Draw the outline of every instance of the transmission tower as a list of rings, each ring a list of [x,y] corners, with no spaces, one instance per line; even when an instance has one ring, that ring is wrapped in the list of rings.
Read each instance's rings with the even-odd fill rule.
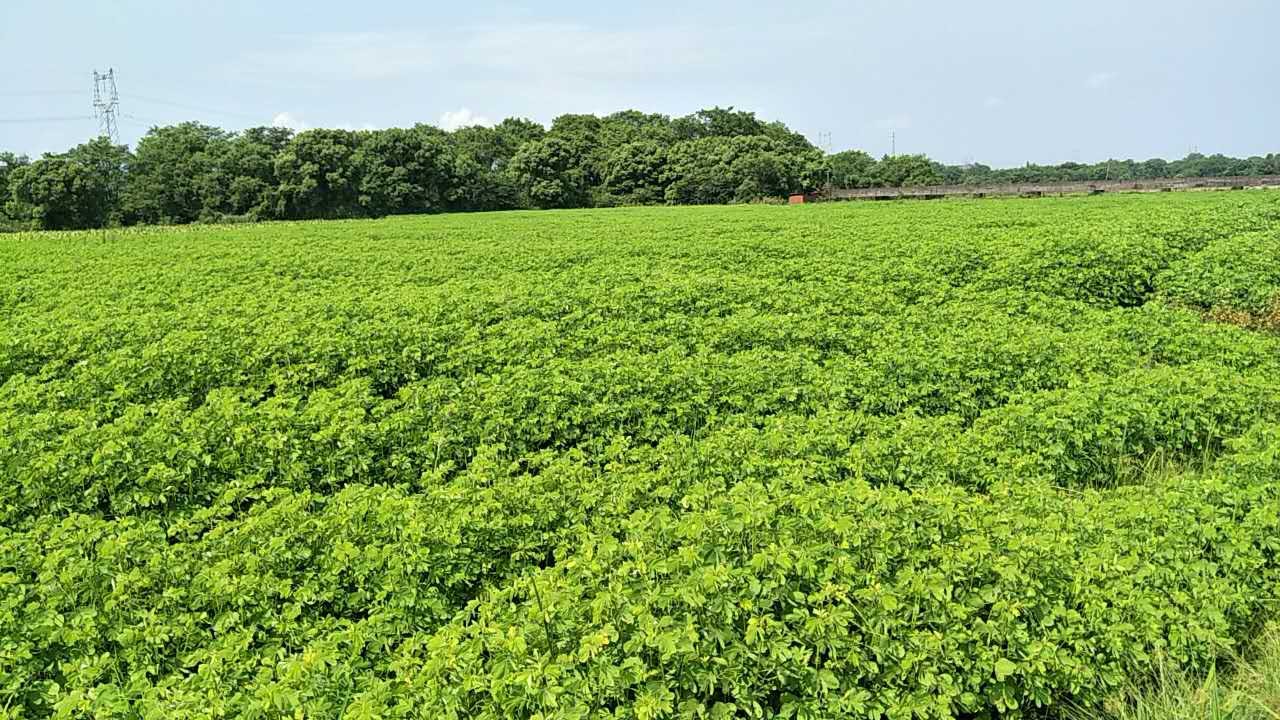
[[[105,74],[94,71],[94,93],[93,106],[99,123],[101,136],[109,138],[113,144],[118,144],[118,126],[117,119],[119,100],[113,69],[109,69]]]

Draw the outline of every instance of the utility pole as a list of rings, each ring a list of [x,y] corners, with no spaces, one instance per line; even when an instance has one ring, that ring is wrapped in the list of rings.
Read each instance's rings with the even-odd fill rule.
[[[118,144],[118,124],[117,117],[119,101],[113,69],[109,69],[105,74],[94,71],[94,88],[93,107],[100,126],[100,136],[107,137],[114,144]]]
[[[824,152],[827,158],[826,167],[826,189],[829,190],[833,187],[833,174],[830,162],[830,157],[832,153],[832,133],[829,131],[819,133],[819,145]]]
[[[890,157],[896,157],[896,130],[891,130],[891,150]]]

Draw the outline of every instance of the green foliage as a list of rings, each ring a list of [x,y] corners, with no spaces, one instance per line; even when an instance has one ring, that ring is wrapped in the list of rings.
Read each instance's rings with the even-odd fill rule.
[[[581,164],[579,155],[572,141],[559,136],[550,136],[545,139],[525,144],[512,159],[510,167],[512,173],[534,206],[541,208],[555,208],[578,207],[586,204],[590,187],[590,171]]]
[[[196,123],[185,123],[173,126],[153,128],[138,144],[129,168],[128,182],[123,201],[124,212],[131,220],[151,224],[179,224],[192,222],[199,218],[205,208],[217,206],[220,178],[230,136],[225,131]]]
[[[459,129],[450,134],[449,139],[454,151],[453,186],[450,191],[450,204],[453,209],[466,210],[497,210],[523,207],[526,202],[520,188],[508,167],[512,158],[523,144],[542,139],[546,129],[532,121],[508,118],[492,128],[477,126]]]
[[[1099,237],[1052,228],[1048,234],[1029,233],[1025,243],[993,262],[983,282],[990,287],[1013,287],[1107,305],[1136,306],[1143,304],[1153,293],[1157,275],[1171,261],[1174,251],[1161,241],[1141,236],[1128,236],[1115,230],[1106,242],[1099,242]]]
[[[648,114],[634,110],[623,110],[602,118],[600,129],[602,144],[607,148],[618,148],[627,144],[640,142],[653,143],[665,148],[676,141],[676,135],[671,118],[660,114]]]
[[[734,137],[711,136],[678,144],[671,149],[664,179],[667,186],[665,199],[674,204],[724,204],[734,202],[748,202],[770,196],[782,196],[813,189],[820,174],[821,154],[815,150],[801,154],[791,153],[781,142],[762,135],[743,135]]]
[[[27,157],[5,152],[0,152],[0,232],[25,229],[17,218],[30,215],[30,211],[24,211],[16,201],[12,199],[11,187],[16,172],[31,162]]]
[[[48,155],[12,171],[9,181],[15,208],[27,215],[18,220],[28,219],[45,229],[76,229],[101,227],[121,223],[120,199],[125,186],[126,170],[131,158],[126,148],[113,145],[105,138],[98,138],[60,155]]]
[[[1182,259],[1167,270],[1160,278],[1160,284],[1165,294],[1175,301],[1206,310],[1224,308],[1258,314],[1280,311],[1280,234],[1272,231],[1234,236],[1213,241],[1200,251]]]
[[[363,138],[351,161],[359,176],[359,203],[365,213],[373,216],[438,211],[446,207],[454,180],[455,161],[445,132],[429,126],[418,126],[411,129],[392,129],[373,131]]]
[[[284,149],[292,137],[292,131],[285,128],[260,127],[248,129],[234,136],[226,145],[225,152],[220,159],[220,171],[211,191],[218,199],[214,204],[206,204],[201,216],[216,218],[221,215],[246,216],[256,219],[270,219],[276,217],[277,199],[277,185],[275,173],[275,159]]]
[[[1200,676],[1253,635],[1280,588],[1280,336],[1214,322],[1189,308],[1200,295],[1267,282],[1264,259],[1280,218],[1274,194],[1200,194],[977,202],[768,206],[399,217],[360,221],[125,229],[111,233],[22,233],[0,241],[0,710],[12,718],[956,718],[1097,716],[1166,670]],[[432,173],[459,167],[442,135],[431,129],[289,141],[316,154],[347,138],[413,172],[381,177],[379,202],[421,202]],[[465,134],[501,176],[520,154],[487,130]],[[760,135],[678,142],[753,149],[778,156],[779,140]],[[631,118],[637,150],[661,120]]]
[[[883,157],[872,171],[873,185],[891,187],[937,185],[942,183],[942,178],[928,158],[923,155],[897,155]]]
[[[717,137],[723,138],[736,137],[757,136],[765,134],[765,124],[756,118],[753,112],[735,110],[733,107],[722,108],[718,107],[700,110],[690,115],[676,119],[672,124],[672,131],[678,139],[686,141]]]
[[[1139,180],[1163,178],[1193,178],[1272,175],[1280,174],[1280,153],[1246,158],[1233,158],[1217,154],[1209,156],[1193,153],[1184,158],[1170,161],[1155,158],[1144,161],[1112,159],[1092,164],[1069,162],[1054,166],[1030,164],[1014,168],[996,169],[980,164],[941,167],[946,182],[957,184],[983,184],[1098,181],[1107,180]]]
[[[1154,679],[1125,688],[1106,704],[1104,717],[1110,720],[1274,720],[1280,713],[1280,629],[1270,626],[1265,628],[1239,652],[1232,653],[1221,669],[1212,666],[1204,675],[1191,675],[1168,663],[1161,664]],[[1098,718],[1096,710],[1090,713],[1078,712],[1079,720]]]
[[[875,159],[865,152],[858,150],[849,150],[829,155],[826,161],[831,181],[834,186],[844,188],[855,188],[874,187],[879,180],[874,171],[876,164]]]
[[[618,198],[620,204],[633,205],[656,204],[662,202],[665,196],[664,171],[667,165],[667,152],[665,146],[653,141],[636,141],[618,146],[610,155],[605,165],[604,182],[605,190]]]
[[[362,136],[355,132],[342,130],[316,129],[302,132],[292,138],[275,160],[275,173],[279,183],[276,213],[282,216],[293,218],[334,218],[358,216],[363,213],[360,204],[360,173],[355,160]]]

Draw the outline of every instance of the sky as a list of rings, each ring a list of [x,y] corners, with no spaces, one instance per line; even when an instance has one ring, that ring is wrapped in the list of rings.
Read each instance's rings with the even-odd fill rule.
[[[0,149],[33,155],[66,149],[97,134],[91,103],[93,70],[115,69],[120,97],[120,140],[132,144],[152,126],[195,120],[233,130],[253,126],[378,128],[427,122],[450,128],[520,116],[547,124],[560,113],[606,113],[629,108],[678,116],[716,105],[752,110],[765,119],[782,121],[824,148],[887,152],[922,153],[947,163],[980,162],[996,166],[1119,158],[1182,157],[1192,150],[1241,156],[1280,152],[1280,54],[1276,50],[1280,3],[1273,0],[991,0],[884,0],[751,3],[738,1],[564,2],[243,0],[0,0]]]

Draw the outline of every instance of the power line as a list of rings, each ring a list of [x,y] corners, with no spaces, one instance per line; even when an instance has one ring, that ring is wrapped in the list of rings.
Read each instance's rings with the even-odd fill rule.
[[[121,117],[136,124],[147,126],[159,126],[165,124],[161,121],[141,117],[127,113],[121,113]]]
[[[0,118],[0,123],[41,123],[50,122],[81,121],[94,118],[92,115],[74,115],[72,116],[57,116],[35,117],[9,118]]]
[[[137,95],[129,92],[125,97],[129,99],[158,105],[162,105],[196,112],[209,113],[231,117],[236,117],[244,119],[259,120],[261,117],[238,112],[220,110],[179,102]]]
[[[119,107],[120,98],[160,106],[165,106],[205,114],[212,114],[262,123],[261,116],[241,112],[219,109],[156,97],[118,92],[113,68],[104,73],[94,72],[93,115],[36,116],[4,118],[0,116],[0,124],[30,124],[77,121],[96,118],[99,122],[101,134],[117,142],[119,132],[118,123],[121,118],[131,122],[146,125],[164,125],[163,121],[120,112]],[[81,92],[58,90],[0,91],[0,97],[48,97],[81,95]]]
[[[13,92],[4,92],[0,93],[0,97],[35,97],[58,96],[81,96],[83,91],[17,91]]]

